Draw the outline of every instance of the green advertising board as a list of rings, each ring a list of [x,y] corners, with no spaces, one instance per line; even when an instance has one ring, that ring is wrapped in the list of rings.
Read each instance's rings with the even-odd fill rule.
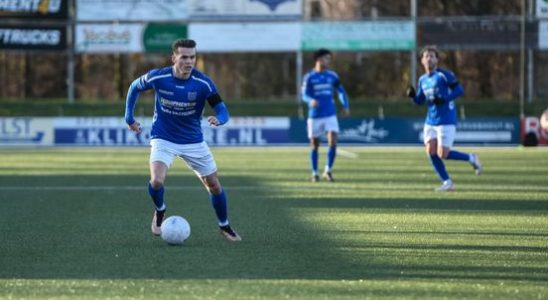
[[[415,24],[411,21],[369,21],[367,22],[315,22],[303,23],[302,32],[302,42],[301,46],[303,50],[314,50],[321,47],[344,51],[383,50],[411,50],[416,47]]]
[[[174,40],[182,38],[187,38],[187,32],[188,32],[186,24],[177,24],[155,23],[149,23],[144,30],[143,37],[143,44],[146,52],[171,52],[171,44]]]

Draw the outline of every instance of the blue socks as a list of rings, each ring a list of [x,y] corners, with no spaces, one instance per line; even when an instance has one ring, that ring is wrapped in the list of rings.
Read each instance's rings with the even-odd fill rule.
[[[335,160],[336,155],[336,151],[337,147],[335,146],[331,146],[328,148],[327,159],[327,165],[326,163],[327,168],[329,171],[331,170]]]
[[[224,226],[228,225],[227,208],[227,202],[226,195],[223,189],[219,195],[209,194],[209,197],[211,201],[219,222],[219,226]]]
[[[446,171],[445,166],[443,162],[437,154],[429,155],[430,159],[431,162],[434,169],[439,176],[442,181],[445,181],[449,179],[449,175]]]
[[[448,152],[447,159],[456,160],[466,161],[470,161],[470,154],[460,152],[452,150]]]
[[[153,201],[157,211],[161,211],[166,209],[164,202],[164,189],[163,185],[159,190],[154,190],[149,181],[148,188],[148,190],[151,197]]]
[[[316,150],[311,150],[310,154],[310,158],[311,166],[313,174],[317,174],[318,172],[318,151]]]

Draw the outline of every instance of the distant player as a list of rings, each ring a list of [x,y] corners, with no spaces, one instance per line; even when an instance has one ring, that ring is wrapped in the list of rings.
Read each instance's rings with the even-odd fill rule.
[[[208,145],[204,142],[201,126],[202,113],[206,102],[214,109],[216,115],[208,117],[208,121],[211,126],[219,126],[226,123],[229,118],[229,113],[212,80],[204,74],[194,69],[196,61],[196,42],[189,39],[180,39],[172,43],[172,66],[152,70],[133,81],[129,88],[126,101],[125,119],[129,129],[135,132],[141,132],[140,123],[135,120],[133,114],[138,95],[143,91],[151,89],[155,90],[155,109],[151,133],[151,149],[149,163],[151,175],[148,190],[156,208],[152,219],[151,230],[154,235],[161,235],[161,224],[165,215],[166,207],[164,203],[164,182],[169,168],[176,157],[182,158],[190,169],[194,171],[207,190],[218,220],[221,234],[230,241],[241,241],[240,236],[230,227],[227,215],[227,201],[226,196],[217,176],[217,166]]]
[[[332,58],[332,53],[326,49],[320,49],[315,51],[313,57],[315,62],[314,69],[309,72],[304,76],[302,86],[302,100],[308,104],[307,135],[310,141],[311,149],[310,158],[312,173],[312,181],[317,182],[320,178],[318,172],[318,154],[320,138],[323,134],[327,134],[328,148],[326,165],[322,177],[328,181],[333,182],[332,170],[336,156],[337,138],[339,127],[334,97],[335,90],[337,91],[339,100],[342,103],[344,116],[349,116],[350,112],[347,94],[337,74],[328,68]]]
[[[417,92],[411,85],[407,90],[406,94],[417,104],[427,103],[427,114],[423,132],[425,146],[434,169],[442,181],[442,185],[435,190],[443,192],[453,190],[453,183],[446,170],[444,163],[441,158],[469,162],[475,170],[477,176],[481,173],[482,167],[478,156],[474,154],[463,153],[451,149],[455,138],[457,121],[455,100],[464,93],[463,87],[452,72],[437,67],[439,54],[437,48],[433,46],[426,46],[420,52],[421,63],[425,69],[425,73],[419,78]]]

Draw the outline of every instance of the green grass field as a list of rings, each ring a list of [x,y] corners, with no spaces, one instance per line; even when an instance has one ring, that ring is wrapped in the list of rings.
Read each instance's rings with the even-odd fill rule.
[[[148,178],[148,148],[102,148],[0,149],[0,299],[488,299],[548,299],[548,148],[476,148],[485,167],[484,174],[477,178],[468,163],[446,162],[457,191],[450,193],[433,193],[438,183],[422,148],[341,148],[334,173],[337,183],[309,183],[308,150],[304,147],[290,148],[213,148],[228,197],[231,222],[244,239],[241,243],[228,243],[218,234],[215,217],[204,188],[180,160],[173,167],[166,182],[167,215],[182,215],[191,223],[193,233],[182,247],[169,246],[151,234],[149,227],[153,209],[146,190]],[[321,152],[321,164],[326,152]]]

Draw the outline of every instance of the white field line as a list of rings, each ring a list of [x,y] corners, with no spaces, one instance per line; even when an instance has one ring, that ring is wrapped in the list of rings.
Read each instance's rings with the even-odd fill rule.
[[[359,156],[357,153],[349,151],[340,148],[338,149],[337,150],[338,154],[341,156],[352,159],[356,159],[360,157]]]
[[[255,186],[235,186],[225,185],[226,190],[241,190],[245,191],[252,190],[320,190],[326,189],[331,191],[336,190],[345,190],[354,189],[370,191],[373,190],[389,190],[394,191],[417,190],[430,191],[429,185],[404,186],[406,187],[377,184],[375,185],[351,185],[343,184],[337,185],[338,183],[321,186],[315,185],[310,187],[304,186],[263,186],[259,187]],[[113,190],[146,190],[146,186],[108,186],[103,186],[0,186],[0,191],[90,191]],[[548,187],[544,186],[502,186],[490,186],[486,187],[476,186],[462,186],[455,192],[483,191],[481,190],[498,191],[515,191],[548,192]],[[197,185],[193,186],[169,186],[168,189],[173,190],[203,190],[204,186]]]

